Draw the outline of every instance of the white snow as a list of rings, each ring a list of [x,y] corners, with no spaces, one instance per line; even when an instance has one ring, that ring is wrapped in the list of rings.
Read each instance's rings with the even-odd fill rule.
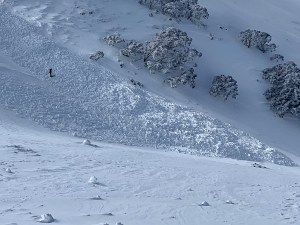
[[[70,137],[57,133],[50,132],[39,127],[29,127],[26,122],[8,115],[0,115],[0,149],[1,153],[0,166],[0,217],[1,225],[15,224],[31,225],[46,212],[50,212],[56,220],[55,224],[71,225],[114,224],[119,221],[125,224],[135,225],[142,224],[150,225],[155,224],[195,224],[204,223],[209,225],[222,224],[244,225],[261,224],[271,225],[294,224],[299,223],[300,200],[299,196],[300,180],[300,168],[279,166],[271,163],[265,165],[270,169],[262,169],[254,168],[251,162],[226,159],[218,159],[193,156],[172,152],[162,152],[156,149],[131,147],[100,142],[96,142],[101,148],[88,147],[81,144],[80,138]],[[15,153],[12,148],[6,146],[18,145],[36,152],[39,156],[26,152]],[[91,175],[100,178],[105,185],[87,185],[87,178]],[[7,175],[2,169],[9,167],[13,170],[15,174]],[[212,206],[202,208],[198,205],[205,200]],[[97,202],[91,198],[100,194],[103,200]],[[236,204],[223,204],[229,199]]]
[[[98,180],[95,176],[91,176],[88,181],[89,184],[98,184]]]
[[[87,139],[86,139],[81,143],[84,145],[91,145],[91,141]]]
[[[275,64],[269,60],[270,54],[263,54],[254,49],[248,49],[236,40],[239,32],[249,28],[269,32],[278,46],[277,53],[300,64],[300,26],[299,1],[267,0],[200,0],[201,4],[209,9],[210,17],[206,22],[207,27],[197,27],[187,21],[177,22],[159,14],[149,17],[149,9],[140,5],[137,0],[85,0],[46,1],[28,0],[0,0],[0,225],[31,225],[39,221],[67,225],[123,224],[127,225],[178,224],[220,224],[243,225],[262,224],[267,225],[300,224],[300,167],[289,167],[300,163],[299,118],[278,118],[269,108],[263,94],[268,85],[261,79],[260,70]],[[156,74],[151,74],[138,64],[129,63],[127,59],[117,57],[118,50],[106,45],[102,40],[105,35],[118,31],[125,39],[149,40],[162,28],[169,25],[177,27],[187,32],[193,39],[193,46],[202,52],[203,56],[197,63],[197,85],[194,90],[183,86],[173,90],[162,84],[163,77]],[[231,75],[238,81],[239,95],[237,99],[224,102],[220,99],[211,97],[208,92],[213,77],[220,74]],[[89,55],[103,50],[105,57],[98,61],[89,60]],[[142,88],[131,85],[130,79],[138,80],[143,84]],[[53,69],[55,77],[49,78],[49,68]],[[120,61],[125,64],[122,69],[119,65]]]
[[[41,216],[39,220],[38,218],[38,222],[43,223],[50,223],[54,222],[54,219],[52,215],[48,213],[46,214],[42,214]]]
[[[198,205],[201,206],[210,206],[210,204],[208,202],[204,201]]]

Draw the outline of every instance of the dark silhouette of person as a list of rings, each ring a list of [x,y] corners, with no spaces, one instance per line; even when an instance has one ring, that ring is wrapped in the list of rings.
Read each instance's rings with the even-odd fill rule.
[[[54,77],[55,75],[54,76],[53,71],[51,67],[49,70],[49,73],[50,77]]]

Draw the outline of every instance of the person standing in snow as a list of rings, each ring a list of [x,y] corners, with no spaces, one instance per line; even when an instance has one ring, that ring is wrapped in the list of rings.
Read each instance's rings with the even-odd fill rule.
[[[54,75],[51,67],[49,70],[49,73],[50,77],[54,77],[56,75]]]

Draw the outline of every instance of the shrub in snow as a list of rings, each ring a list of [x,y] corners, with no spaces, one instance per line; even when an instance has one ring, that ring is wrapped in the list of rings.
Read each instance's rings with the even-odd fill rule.
[[[142,83],[133,79],[130,79],[131,84],[135,86],[137,86],[141,88],[144,86]]]
[[[265,32],[258,31],[256,30],[251,30],[249,29],[241,32],[239,37],[242,43],[249,48],[251,47],[255,47],[257,48],[264,53],[268,51],[273,51],[276,49],[276,45],[273,43],[270,44],[272,37],[271,39],[271,35]]]
[[[270,82],[271,86],[265,93],[266,99],[269,101],[271,109],[275,111],[281,118],[286,114],[299,115],[300,111],[300,70],[294,62],[288,62],[286,63],[277,65],[271,68],[266,68],[268,69],[263,70],[263,78]]]
[[[87,139],[86,139],[81,143],[84,145],[91,145],[91,141]]]
[[[54,219],[52,215],[50,214],[42,214],[40,218],[39,220],[38,218],[38,222],[43,223],[50,223],[54,222]]]
[[[208,19],[209,15],[209,14],[206,8],[201,6],[198,4],[198,0],[139,0],[139,3],[148,7],[151,9],[154,9],[162,13],[178,20],[182,18],[188,19],[192,22],[198,24],[202,24],[203,19]]]
[[[164,80],[165,83],[167,83],[173,88],[177,87],[179,85],[184,85],[189,84],[193,89],[195,86],[195,79],[197,76],[198,75],[194,74],[194,70],[195,69],[191,68],[190,69],[184,72],[179,76],[174,77],[170,77]]]
[[[269,60],[279,62],[281,61],[284,61],[284,56],[283,56],[279,54],[275,54],[269,58],[271,59]]]
[[[103,38],[106,43],[111,46],[115,46],[116,45],[124,42],[124,40],[119,33],[115,32],[117,33],[107,35],[107,36]]]
[[[252,166],[258,168],[262,168],[266,169],[267,167],[257,163],[253,163]]]
[[[97,53],[91,54],[89,58],[92,60],[96,60],[95,61],[99,60],[99,59],[104,57],[104,52],[100,51],[95,52]]]
[[[181,75],[185,73],[189,73],[190,69],[196,65],[193,61],[196,57],[200,57],[203,55],[195,49],[191,49],[190,47],[192,40],[187,34],[187,33],[173,27],[168,27],[157,34],[154,40],[150,42],[146,42],[144,50],[144,63],[147,68],[151,71],[158,71],[164,73],[168,73],[172,72],[175,76]],[[180,74],[177,73],[180,72]]]
[[[233,79],[232,76],[229,76],[221,75],[215,77],[212,83],[212,85],[210,89],[209,94],[215,97],[220,96],[224,98],[224,101],[228,99],[228,97],[236,98],[236,97],[238,94],[238,86],[236,80]]]
[[[200,52],[190,47],[192,40],[187,34],[187,33],[173,27],[169,27],[156,34],[154,39],[143,44],[132,40],[127,43],[125,48],[120,49],[120,54],[123,56],[129,57],[131,61],[143,60],[144,66],[152,72],[156,71],[159,72],[172,74],[172,77],[168,78],[165,82],[170,84],[173,88],[180,84],[188,84],[192,87],[195,87],[195,76],[193,67],[197,66],[193,59],[203,56]],[[120,60],[120,66],[123,67],[124,63]],[[108,37],[107,40],[111,40]]]
[[[143,43],[139,43],[133,40],[129,42],[126,47],[120,50],[121,55],[128,57],[130,57],[131,61],[136,60],[142,59],[143,57],[144,51],[144,47]]]

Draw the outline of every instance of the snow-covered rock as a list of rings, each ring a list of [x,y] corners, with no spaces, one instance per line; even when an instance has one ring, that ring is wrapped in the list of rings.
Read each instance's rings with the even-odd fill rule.
[[[120,222],[117,222],[116,225],[124,225]]]
[[[40,219],[38,219],[38,222],[43,223],[50,223],[54,222],[54,219],[52,215],[48,213],[46,214],[42,214],[40,217]]]

